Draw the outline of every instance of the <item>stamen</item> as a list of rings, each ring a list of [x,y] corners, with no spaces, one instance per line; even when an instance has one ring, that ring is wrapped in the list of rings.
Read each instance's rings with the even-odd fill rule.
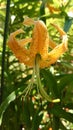
[[[43,87],[41,83],[40,76],[39,61],[40,63],[41,58],[40,54],[36,54],[35,61],[35,71],[37,82],[37,86],[39,89],[40,93],[44,99],[45,98],[47,101],[51,102],[56,103],[60,102],[60,99],[56,99],[52,100],[52,99],[46,92]]]

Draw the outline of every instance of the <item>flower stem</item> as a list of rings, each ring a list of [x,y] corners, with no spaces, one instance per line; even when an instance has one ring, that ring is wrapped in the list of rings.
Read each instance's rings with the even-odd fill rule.
[[[36,54],[35,61],[35,70],[37,82],[37,85],[39,89],[40,93],[44,99],[45,98],[47,101],[55,103],[60,102],[60,99],[56,99],[52,100],[51,96],[50,98],[49,96],[44,89],[41,83],[40,76],[39,61],[40,63],[41,58],[40,54]]]

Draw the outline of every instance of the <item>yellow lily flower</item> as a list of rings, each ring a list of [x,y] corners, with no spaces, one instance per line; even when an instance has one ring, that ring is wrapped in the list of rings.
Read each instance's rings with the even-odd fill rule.
[[[62,43],[60,45],[56,45],[56,43],[51,40],[49,36],[47,28],[43,21],[39,20],[35,21],[34,20],[30,18],[26,18],[24,22],[25,25],[29,25],[34,24],[33,35],[32,33],[32,38],[28,38],[20,40],[18,40],[14,37],[17,37],[15,36],[21,33],[23,33],[25,32],[21,29],[18,30],[10,34],[9,40],[8,43],[9,46],[15,55],[19,60],[21,62],[28,66],[33,67],[33,72],[31,80],[31,82],[28,86],[28,90],[30,89],[33,83],[34,75],[36,75],[37,83],[37,85],[39,89],[40,93],[47,101],[55,103],[60,102],[60,99],[56,98],[58,99],[51,99],[42,86],[40,78],[40,72],[39,67],[42,68],[43,68],[47,67],[56,62],[59,57],[66,51],[67,51],[67,40],[68,42],[67,34],[60,28],[56,25],[54,24],[52,24],[59,32],[62,38]],[[25,44],[29,43],[30,41],[30,45],[29,49],[27,49],[25,48]],[[53,48],[52,49],[52,51],[48,52],[49,47]]]
[[[39,64],[41,69],[42,68],[48,67],[52,64],[55,63],[60,56],[66,51],[67,51],[67,40],[68,42],[67,34],[60,28],[56,25],[54,24],[52,24],[59,32],[62,38],[62,43],[58,45],[49,38],[49,36],[47,28],[44,22],[40,20],[34,21],[34,20],[30,18],[27,18],[25,19],[23,24],[28,25],[34,24],[33,35],[32,33],[32,38],[28,38],[24,39],[18,41],[15,37],[20,33],[24,33],[25,32],[21,29],[18,30],[10,34],[10,35],[9,39],[8,44],[10,48],[18,59],[20,59],[18,60],[28,66],[33,67],[34,65],[35,58],[36,54],[40,54],[41,58]],[[29,43],[30,41],[30,48],[28,49],[25,48],[25,44]],[[48,48],[51,47],[52,49],[52,51],[48,52]]]

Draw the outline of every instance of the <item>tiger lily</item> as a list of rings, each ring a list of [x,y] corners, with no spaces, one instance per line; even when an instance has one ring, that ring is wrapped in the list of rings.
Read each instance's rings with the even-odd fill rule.
[[[60,100],[61,99],[56,99],[52,100],[46,92],[42,86],[40,78],[40,73],[39,68],[43,68],[48,67],[52,64],[56,62],[59,57],[66,51],[67,51],[67,40],[68,42],[67,34],[60,28],[56,25],[55,24],[51,24],[59,31],[62,38],[62,43],[60,45],[56,45],[56,43],[51,40],[49,36],[47,28],[43,21],[39,20],[35,21],[34,20],[30,18],[26,18],[24,21],[25,26],[26,25],[30,25],[34,24],[33,35],[32,33],[32,38],[28,38],[20,40],[18,40],[14,37],[20,33],[24,33],[25,32],[21,29],[18,30],[10,34],[9,40],[8,43],[9,46],[15,55],[19,60],[21,62],[28,66],[33,67],[35,70],[36,77],[38,85],[38,87],[42,96],[48,101],[51,102],[59,102]],[[26,50],[25,45],[30,42],[30,46],[28,50],[27,48]],[[48,52],[48,49],[49,47],[52,48],[52,51]],[[34,75],[33,73],[32,77],[32,81],[33,81]],[[32,82],[31,83],[32,85]]]
[[[26,25],[29,25],[34,24],[34,30],[33,28],[32,38],[28,38],[20,40],[18,40],[16,39],[16,35],[21,34],[19,33],[23,33],[25,32],[21,29],[18,30],[10,34],[10,35],[9,39],[8,44],[10,48],[18,59],[20,59],[18,60],[28,66],[33,67],[34,65],[35,58],[36,54],[40,54],[41,58],[39,64],[41,69],[42,68],[48,67],[52,64],[55,63],[62,54],[66,51],[67,51],[67,40],[68,42],[67,34],[59,27],[55,24],[52,24],[59,32],[62,38],[62,43],[58,45],[50,39],[47,28],[44,22],[40,20],[34,21],[34,20],[30,18],[26,18],[24,21],[25,26]],[[30,48],[28,49],[25,48],[25,45],[30,42]],[[52,48],[52,51],[48,52],[49,47]]]

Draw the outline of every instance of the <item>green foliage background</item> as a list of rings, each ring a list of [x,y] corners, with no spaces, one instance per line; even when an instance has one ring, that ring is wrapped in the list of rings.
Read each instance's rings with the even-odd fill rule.
[[[7,40],[8,39],[11,32],[15,31],[20,28],[23,28],[25,32],[24,36],[22,35],[21,34],[20,38],[24,38],[29,37],[32,35],[32,31],[31,31],[33,27],[25,27],[22,25],[23,21],[25,18],[27,16],[36,20],[39,19],[43,20],[46,24],[50,36],[57,44],[61,43],[60,37],[57,31],[52,27],[50,23],[55,23],[57,24],[67,32],[68,36],[68,50],[54,65],[50,66],[50,68],[40,70],[40,73],[41,81],[47,94],[52,98],[60,98],[61,102],[59,103],[51,103],[47,101],[42,97],[41,97],[39,91],[38,93],[36,82],[33,85],[29,94],[26,95],[28,86],[31,81],[32,69],[31,69],[20,63],[18,61],[14,55],[8,47],[7,45],[6,48],[5,61],[4,80],[3,97],[3,101],[0,107],[0,123],[2,123],[2,130],[23,130],[22,127],[25,130],[73,130],[73,0],[67,0],[64,4],[62,0],[58,1],[59,0],[11,0],[10,9],[9,24],[8,29],[9,27],[8,36]],[[1,0],[0,7],[0,78],[1,76],[1,71],[2,65],[1,67],[2,57],[2,48],[4,32],[5,13],[6,11],[6,0]],[[61,11],[54,11],[52,14],[50,11],[46,6],[47,3],[53,5],[54,7],[59,9]],[[69,11],[71,11],[71,15],[68,15]]]

